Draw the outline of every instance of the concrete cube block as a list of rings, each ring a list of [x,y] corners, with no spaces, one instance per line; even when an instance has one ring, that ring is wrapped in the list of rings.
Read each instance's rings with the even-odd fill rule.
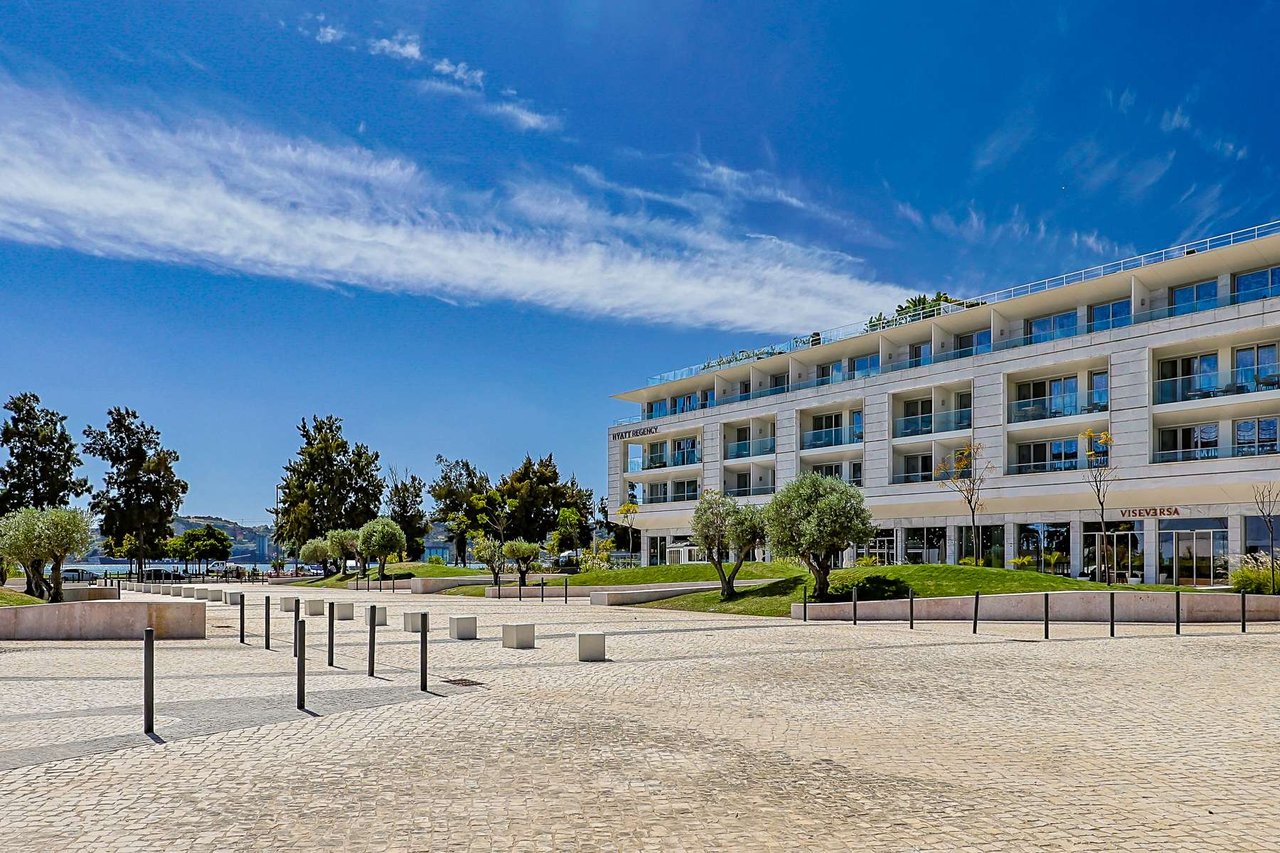
[[[449,616],[449,638],[456,640],[474,640],[477,636],[477,616]]]
[[[164,595],[170,595],[172,587],[171,585],[161,585],[158,590],[159,594]]]
[[[243,598],[244,593],[240,591],[227,591],[225,594],[225,600],[228,605],[238,606]]]
[[[332,605],[334,609],[334,617],[336,621],[349,621],[354,620],[354,602],[333,602]]]
[[[372,616],[373,620],[372,624],[379,626],[384,626],[388,624],[387,619],[387,611],[385,606],[377,606],[372,608],[373,612]],[[370,620],[371,616],[370,611],[370,607],[367,606],[363,608],[366,625],[371,624]]]
[[[429,618],[428,614],[421,612],[407,612],[403,614],[403,631],[414,633],[420,633],[425,622],[426,628],[429,632]]]
[[[325,609],[325,602],[321,599],[302,599],[303,615],[308,616],[320,616],[324,615]]]
[[[578,656],[578,661],[606,661],[606,645],[605,634],[601,632],[577,632]]]
[[[224,599],[225,591],[221,589],[210,589],[208,593],[208,600],[215,602],[222,602]]]
[[[504,648],[515,649],[532,649],[535,645],[535,626],[531,623],[522,623],[518,624],[502,624],[502,644]]]
[[[298,596],[282,596],[280,599],[280,610],[283,612],[295,612],[298,607]]]
[[[207,587],[199,587],[194,590],[194,598],[197,600],[208,600],[210,591]]]
[[[173,597],[177,597],[181,598],[184,594],[183,591],[185,587],[179,585],[175,585],[171,587],[169,594]]]
[[[196,598],[196,588],[191,586],[184,586],[181,591],[181,597],[186,598]]]
[[[145,584],[144,582],[142,591],[145,593],[152,593],[153,588],[153,584]]]

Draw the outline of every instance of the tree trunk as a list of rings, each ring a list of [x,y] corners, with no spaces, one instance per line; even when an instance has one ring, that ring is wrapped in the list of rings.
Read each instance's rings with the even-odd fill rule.
[[[723,556],[717,553],[716,555],[708,555],[711,562],[716,571],[719,580],[721,585],[721,600],[726,600],[732,596],[734,592],[732,579],[726,574],[723,568]]]
[[[518,577],[518,582],[520,587],[526,587],[526,577],[530,567],[528,566],[517,565]]]
[[[385,571],[386,561],[386,557],[380,557],[378,565],[378,579],[381,581],[386,579]]]
[[[1268,517],[1269,543],[1269,558],[1271,573],[1271,594],[1276,594],[1276,566],[1275,551],[1274,528],[1274,522]]]
[[[810,570],[814,577],[815,581],[814,600],[819,601],[824,600],[827,596],[829,592],[829,577],[830,569],[819,560],[807,560]]]
[[[973,553],[974,566],[976,567],[981,564],[978,557],[979,549],[979,539],[978,530],[976,522],[976,509],[971,506],[971,534]]]
[[[51,583],[50,594],[48,600],[51,603],[59,603],[63,602],[62,558],[56,558],[53,562],[51,568]]]
[[[496,567],[490,566],[489,569],[493,577],[493,583],[496,587],[500,582],[500,567]]]

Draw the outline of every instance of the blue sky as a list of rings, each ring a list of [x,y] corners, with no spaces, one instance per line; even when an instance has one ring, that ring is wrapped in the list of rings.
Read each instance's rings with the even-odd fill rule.
[[[604,488],[606,424],[633,411],[609,395],[644,384],[645,377],[737,348],[858,321],[916,291],[980,292],[1276,218],[1277,66],[1272,60],[1280,6],[1232,4],[1230,16],[1188,4],[935,4],[613,2],[593,4],[368,3],[83,3],[10,0],[0,32],[0,394],[34,390],[80,429],[117,403],[137,408],[183,456],[179,470],[192,483],[185,510],[261,522],[303,415],[334,413],[394,466],[432,477],[435,453],[469,457],[497,476],[527,453],[551,452],[590,487]]]

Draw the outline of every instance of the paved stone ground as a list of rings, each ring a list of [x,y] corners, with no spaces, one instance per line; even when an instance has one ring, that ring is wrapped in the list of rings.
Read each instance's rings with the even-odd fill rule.
[[[250,589],[250,645],[238,645],[234,609],[211,604],[209,641],[157,643],[157,743],[140,734],[140,644],[0,643],[0,850],[416,850],[1239,850],[1280,849],[1276,801],[1280,628],[1256,625],[1246,637],[1226,626],[1192,626],[1175,638],[1169,626],[1121,626],[1121,639],[1106,639],[1106,627],[1054,625],[1054,641],[1039,643],[1040,625],[986,625],[975,639],[966,624],[868,624],[812,623],[545,603],[318,590],[301,594],[389,606],[390,626],[380,629],[377,679],[366,677],[364,621],[338,623],[337,669],[325,668],[325,619],[308,619],[309,711],[294,709],[290,614],[273,613],[274,651],[262,649],[262,588]],[[401,612],[431,612],[431,695],[417,693],[417,636],[401,632]],[[611,663],[577,663],[574,634],[582,629],[607,631]],[[502,650],[498,625],[516,620],[540,625],[537,650]],[[481,640],[463,643],[446,639],[447,615],[478,614]],[[482,682],[477,688],[446,685],[458,677]]]

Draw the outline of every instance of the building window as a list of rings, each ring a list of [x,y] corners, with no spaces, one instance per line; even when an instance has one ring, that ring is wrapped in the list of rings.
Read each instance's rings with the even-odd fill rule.
[[[904,456],[903,461],[903,482],[926,482],[932,480],[932,454],[916,454]]]
[[[1272,280],[1276,273],[1275,269],[1270,270],[1262,270],[1234,276],[1232,283],[1232,301],[1237,303],[1250,301],[1265,298],[1272,292]]]
[[[1078,317],[1075,310],[1031,319],[1024,321],[1024,334],[1030,343],[1035,343],[1067,337],[1076,334]]]
[[[1108,522],[1105,536],[1101,522],[1093,521],[1083,523],[1082,578],[1109,583],[1141,583],[1144,575],[1143,521]]]
[[[814,431],[837,430],[841,428],[842,424],[842,413],[827,413],[829,414],[814,415],[812,421]]]
[[[908,564],[940,564],[946,561],[946,528],[941,526],[904,528],[904,558]]]
[[[1169,312],[1171,316],[1180,316],[1214,307],[1217,295],[1217,280],[1211,280],[1199,283],[1170,288],[1169,295]]]
[[[1100,370],[1089,373],[1089,396],[1085,410],[1086,413],[1106,411],[1109,406],[1109,374],[1107,370]]]
[[[665,565],[667,561],[667,537],[663,536],[649,536],[648,539],[648,565]]]
[[[673,440],[673,452],[672,465],[684,465],[697,463],[699,458],[696,435],[678,438]]]
[[[896,550],[895,530],[891,528],[879,528],[870,543],[855,545],[854,549],[855,557],[860,559],[866,557],[874,560],[877,565],[891,565],[897,563]]]
[[[1280,517],[1273,517],[1272,522],[1275,529],[1274,543],[1264,516],[1246,516],[1245,521],[1245,554],[1258,553],[1267,554],[1274,544],[1275,555],[1280,558]]]
[[[931,352],[932,348],[931,343],[921,343],[919,344],[912,344],[909,349],[909,362],[908,366],[918,366],[930,364],[931,359]]]
[[[829,464],[818,464],[813,467],[813,473],[818,475],[835,479],[843,479],[842,465],[839,463],[831,463]]]
[[[1078,466],[1078,439],[1075,437],[1020,444],[1016,447],[1016,463],[1011,473],[1018,474],[1051,472],[1075,470]]]
[[[739,396],[743,398],[748,398],[751,394],[752,389],[750,380],[743,380],[739,382],[738,387]]]
[[[1004,524],[978,526],[979,550],[976,565],[1001,568],[1005,566],[1004,553]],[[973,528],[967,524],[959,529],[960,539],[960,559],[968,558],[973,560]]]
[[[1277,444],[1277,428],[1279,419],[1275,416],[1262,417],[1236,420],[1233,425],[1235,454],[1239,456],[1250,456],[1264,454],[1274,454],[1280,451]]]
[[[880,365],[880,358],[879,354],[872,354],[870,355],[852,357],[850,360],[850,372],[853,378],[865,377],[875,375],[879,373]]]
[[[786,390],[789,384],[789,375],[786,373],[775,374],[770,376],[770,389],[775,391],[782,390]]]
[[[1161,429],[1159,433],[1159,446],[1155,462],[1185,461],[1203,459],[1213,459],[1218,457],[1218,448],[1219,432],[1218,424],[1216,422],[1173,428]]]
[[[1070,523],[1066,522],[1019,524],[1017,530],[1017,540],[1018,556],[1025,566],[1042,572],[1063,575],[1070,575]]]
[[[827,364],[819,365],[817,369],[817,384],[822,385],[835,383],[842,380],[844,366],[842,361],[837,361]]]
[[[863,463],[860,461],[852,461],[848,462],[849,470],[848,482],[855,486],[862,487],[863,483]]]
[[[1237,348],[1233,352],[1234,373],[1232,380],[1235,384],[1244,386],[1248,390],[1274,390],[1280,386],[1280,370],[1277,365],[1277,344],[1270,343]]]
[[[1029,381],[1018,383],[1015,390],[1016,401],[1013,407],[1013,421],[1018,422],[1070,415],[1078,413],[1078,378],[1074,375],[1050,379]]]
[[[971,333],[957,335],[954,342],[955,352],[957,356],[969,354],[979,354],[991,351],[991,332],[989,328]]]
[[[863,412],[860,410],[849,411],[849,429],[851,442],[859,442],[863,440],[864,433],[863,422]]]
[[[1163,519],[1159,520],[1157,583],[1202,586],[1209,585],[1225,585],[1228,580],[1228,537],[1226,519],[1222,517]]]
[[[676,481],[673,486],[673,501],[692,501],[698,499],[698,482],[695,478],[690,480]]]
[[[1159,380],[1156,384],[1156,404],[1207,398],[1215,395],[1219,391],[1218,353],[1212,352],[1179,358],[1161,360],[1158,365]]]
[[[657,401],[645,402],[644,418],[647,419],[662,417],[666,416],[668,412],[668,404],[666,400],[661,400]]]
[[[647,447],[646,453],[645,468],[648,469],[665,467],[668,463],[666,452],[666,441],[660,441],[658,442],[650,443]]]
[[[1131,302],[1128,298],[1106,303],[1088,306],[1088,327],[1090,332],[1101,331],[1129,326],[1131,322]]]
[[[649,483],[646,487],[644,503],[649,504],[668,502],[668,483]]]
[[[932,431],[932,398],[909,400],[903,402],[903,416],[899,422],[899,428],[896,434],[900,437],[906,436],[929,435]]]

